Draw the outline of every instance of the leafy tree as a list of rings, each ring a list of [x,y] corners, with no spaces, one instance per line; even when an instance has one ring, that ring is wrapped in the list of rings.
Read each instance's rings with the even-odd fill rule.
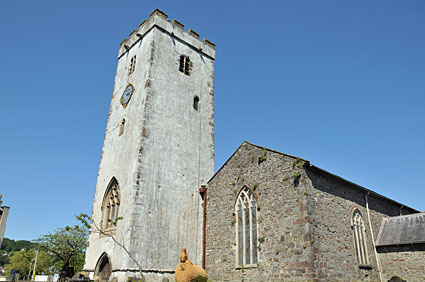
[[[76,225],[73,227],[58,228],[54,233],[50,233],[46,235],[43,235],[35,241],[40,245],[40,248],[51,254],[55,257],[56,264],[60,269],[60,278],[62,282],[67,277],[72,277],[74,273],[80,271],[83,267],[85,251],[87,240],[88,230],[84,225],[83,227]]]
[[[24,249],[14,252],[9,258],[9,264],[6,264],[6,275],[9,276],[12,269],[15,269],[19,271],[21,278],[26,277],[29,273],[31,264],[33,268],[33,261],[36,257],[36,253],[34,249]],[[52,268],[51,269],[52,263],[52,258],[49,254],[42,250],[40,250],[38,255],[36,267],[36,272],[38,273],[51,274]]]
[[[3,250],[1,250],[0,253],[0,266],[3,267],[7,264],[9,263],[9,256],[7,252]]]
[[[24,240],[20,240],[16,241],[8,238],[4,238],[1,246],[0,253],[0,266],[4,268],[5,265],[10,263],[10,258],[13,254],[14,252],[23,250],[27,250],[36,248],[36,244],[32,242]]]

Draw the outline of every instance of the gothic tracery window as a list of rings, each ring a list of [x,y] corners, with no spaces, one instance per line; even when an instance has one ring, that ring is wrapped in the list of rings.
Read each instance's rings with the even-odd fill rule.
[[[366,241],[365,231],[365,227],[364,222],[359,210],[357,208],[353,210],[352,217],[352,225],[354,244],[356,252],[358,263],[360,265],[367,265],[369,264],[368,257]]]
[[[103,202],[102,209],[102,230],[113,230],[116,226],[113,224],[117,217],[118,217],[120,204],[120,191],[118,183],[116,179],[112,177],[112,179],[106,190],[105,195]]]
[[[257,203],[254,194],[248,187],[244,187],[239,194],[235,205],[236,225],[236,264],[242,266],[256,265],[258,262],[258,253],[257,214]]]

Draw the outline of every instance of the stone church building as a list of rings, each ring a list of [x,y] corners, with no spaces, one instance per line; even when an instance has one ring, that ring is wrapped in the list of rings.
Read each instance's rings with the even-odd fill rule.
[[[206,246],[206,269],[213,281],[387,281],[394,277],[399,277],[408,281],[425,281],[425,214],[376,193],[312,165],[309,161],[244,142],[208,182]]]
[[[410,281],[425,281],[425,214],[341,178],[312,165],[308,161],[245,142],[214,175],[214,75],[215,45],[207,39],[200,40],[199,34],[176,20],[170,20],[164,12],[156,10],[120,44],[117,68],[99,169],[92,211],[93,227],[90,232],[84,268],[93,280],[101,282],[124,282],[131,278],[141,278],[141,272],[147,281],[174,281],[174,274],[182,248],[186,248],[191,261],[205,268],[213,281],[387,281],[398,277]]]

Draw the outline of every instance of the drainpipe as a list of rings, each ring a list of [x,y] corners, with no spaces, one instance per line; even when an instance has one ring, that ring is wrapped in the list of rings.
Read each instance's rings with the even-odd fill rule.
[[[206,219],[207,209],[206,211],[207,205],[207,185],[205,184],[201,184],[201,188],[199,190],[203,200],[203,227],[202,246],[202,268],[205,269],[206,255]]]
[[[371,235],[372,239],[373,247],[377,263],[380,280],[382,282],[383,282],[382,273],[379,259],[378,254],[376,248],[375,242],[374,235],[371,222],[369,208],[368,201],[368,197],[370,194],[370,190],[365,196],[366,206],[368,218]]]

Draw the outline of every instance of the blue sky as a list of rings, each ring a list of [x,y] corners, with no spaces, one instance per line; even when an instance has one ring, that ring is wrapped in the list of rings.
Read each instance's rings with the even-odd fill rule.
[[[423,178],[425,171],[425,2],[421,1],[160,1],[10,1],[0,0],[0,178],[4,204],[11,207],[5,237],[16,239],[34,239],[59,227],[76,223],[74,215],[84,212],[90,214],[116,66],[119,43],[156,8],[160,9],[216,44],[215,93],[216,171],[244,140],[309,160],[315,165],[419,210],[425,209],[425,186]]]

